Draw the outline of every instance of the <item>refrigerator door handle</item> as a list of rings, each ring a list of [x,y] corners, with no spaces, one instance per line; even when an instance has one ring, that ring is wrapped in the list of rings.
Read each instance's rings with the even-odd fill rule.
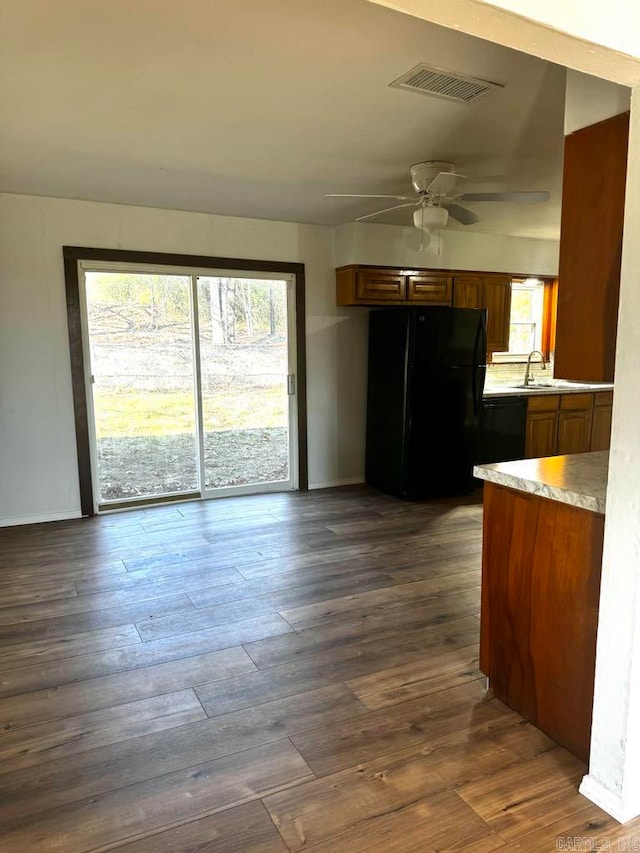
[[[477,327],[474,345],[472,380],[472,389],[474,413],[479,414],[483,394],[486,371],[486,367],[484,363],[486,360],[486,311],[483,311]],[[482,348],[482,363],[480,360],[480,348]]]
[[[486,309],[483,309],[478,324],[474,345],[473,361],[474,365],[482,364],[486,363],[487,330],[486,325]],[[483,356],[480,358],[480,353]]]
[[[478,415],[482,404],[483,393],[485,381],[486,369],[484,365],[477,365],[473,370],[473,392],[474,414]]]

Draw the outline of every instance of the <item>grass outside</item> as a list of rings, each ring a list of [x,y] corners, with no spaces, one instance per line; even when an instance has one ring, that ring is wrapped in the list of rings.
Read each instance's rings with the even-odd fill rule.
[[[181,433],[194,432],[194,399],[192,394],[181,392],[129,392],[107,393],[94,389],[97,438],[125,436],[157,436]],[[284,427],[288,423],[287,397],[280,388],[261,388],[250,393],[245,388],[237,391],[225,391],[203,397],[204,431]]]

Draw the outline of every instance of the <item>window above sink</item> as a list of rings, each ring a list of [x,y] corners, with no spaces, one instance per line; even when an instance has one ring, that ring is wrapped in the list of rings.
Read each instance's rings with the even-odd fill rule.
[[[545,361],[549,361],[555,329],[556,297],[557,289],[555,280],[538,278],[513,278],[511,285],[511,303],[509,349],[505,352],[494,352],[492,359],[493,364],[526,362],[528,354],[533,350],[539,350],[544,353]]]

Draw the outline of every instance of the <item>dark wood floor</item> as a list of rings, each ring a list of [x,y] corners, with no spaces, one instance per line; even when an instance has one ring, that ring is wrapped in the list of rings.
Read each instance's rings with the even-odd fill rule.
[[[77,521],[10,529],[0,532],[0,848],[2,852],[118,850],[136,853],[331,851],[350,851],[557,850],[557,837],[640,838],[640,825],[621,827],[576,792],[585,766],[486,693],[477,665],[481,508],[478,495],[456,503],[406,504],[360,486],[346,489],[173,505]]]

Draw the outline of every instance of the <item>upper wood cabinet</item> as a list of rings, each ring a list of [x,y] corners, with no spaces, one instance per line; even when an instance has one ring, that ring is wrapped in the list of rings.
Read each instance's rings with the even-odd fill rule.
[[[406,277],[407,283],[407,301],[452,306],[453,280],[452,275],[432,274],[411,274]]]
[[[499,273],[460,273],[452,271],[405,269],[351,265],[336,269],[337,304],[341,306],[371,306],[421,304],[455,307],[487,309],[487,350],[489,358],[493,352],[507,351],[509,342],[512,275]]]
[[[363,305],[394,305],[412,303],[428,304],[451,307],[453,291],[453,274],[426,270],[406,270],[387,267],[380,268],[352,265],[336,269],[337,297],[337,304],[342,306]]]
[[[501,352],[509,350],[511,295],[511,277],[496,277],[484,277],[484,305],[487,309],[487,352]]]
[[[478,275],[456,275],[454,281],[454,294],[453,303],[454,307],[469,308],[479,308],[484,307],[483,278]]]
[[[405,298],[406,285],[405,277],[391,271],[379,270],[366,270],[355,276],[355,293],[357,302],[387,302]]]
[[[468,275],[456,275],[454,279],[454,294],[453,303],[454,307],[473,308],[487,308],[487,349],[488,353],[507,351],[509,346],[511,295],[511,276],[498,274]]]
[[[629,116],[624,114],[577,131],[565,138],[555,359],[555,375],[564,379],[594,381],[613,381],[614,369],[625,192]]]

